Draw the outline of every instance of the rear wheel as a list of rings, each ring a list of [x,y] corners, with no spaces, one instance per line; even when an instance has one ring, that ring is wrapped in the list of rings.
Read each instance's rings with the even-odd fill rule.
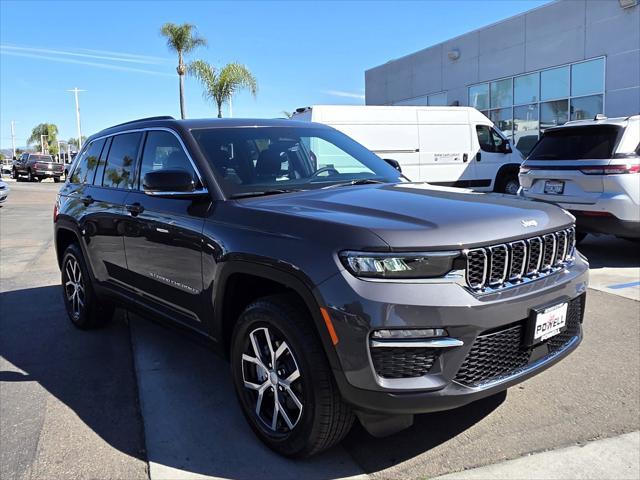
[[[53,179],[55,183],[59,183],[61,180],[61,178],[59,177],[53,177]]]
[[[325,355],[308,313],[298,303],[295,297],[279,295],[263,298],[248,306],[241,315],[233,332],[231,350],[231,365],[235,388],[244,414],[257,436],[268,446],[282,455],[300,457],[313,455],[339,442],[350,429],[354,418],[352,411],[340,396]]]
[[[516,195],[520,186],[517,174],[515,173],[509,173],[504,175],[499,179],[496,191],[512,195]]]
[[[27,176],[27,180],[30,182],[34,182],[36,177],[33,174],[32,170],[30,169],[29,168]]]
[[[19,179],[19,175],[16,169],[14,168],[13,167],[11,174],[11,178],[15,180],[17,180]]]
[[[94,328],[102,325],[110,320],[113,314],[114,306],[110,303],[100,300],[95,294],[83,255],[78,245],[74,243],[67,248],[64,254],[62,266],[62,283],[65,307],[70,320],[77,328],[84,329]]]

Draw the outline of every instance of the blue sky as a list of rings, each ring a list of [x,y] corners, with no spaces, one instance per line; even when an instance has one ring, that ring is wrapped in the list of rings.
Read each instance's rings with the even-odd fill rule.
[[[10,148],[10,120],[16,120],[16,144],[24,145],[32,127],[41,122],[56,123],[63,139],[76,135],[73,95],[65,91],[76,86],[87,91],[80,95],[83,134],[89,135],[107,126],[139,117],[168,114],[179,117],[177,61],[158,31],[165,21],[194,23],[209,42],[209,47],[196,50],[190,58],[201,58],[218,65],[236,61],[246,64],[258,79],[259,91],[256,99],[242,92],[233,100],[234,117],[277,117],[281,111],[317,103],[364,103],[364,71],[371,67],[544,4],[546,0],[371,2],[173,2],[169,1],[145,2],[40,2],[0,0],[0,148]],[[215,116],[215,107],[202,99],[200,86],[194,79],[186,78],[187,113],[189,117]]]

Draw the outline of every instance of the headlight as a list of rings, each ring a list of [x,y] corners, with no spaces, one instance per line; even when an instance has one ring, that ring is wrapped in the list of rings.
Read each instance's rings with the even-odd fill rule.
[[[395,253],[379,253],[346,251],[340,254],[341,261],[352,274],[358,277],[400,279],[414,279],[442,277],[454,269],[454,261],[461,256],[459,252]]]

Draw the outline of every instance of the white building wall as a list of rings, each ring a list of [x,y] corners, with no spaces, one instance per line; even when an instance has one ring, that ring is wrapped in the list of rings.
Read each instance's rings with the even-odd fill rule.
[[[366,104],[383,105],[443,91],[447,92],[447,104],[468,105],[468,85],[602,56],[606,56],[605,93],[605,113],[609,116],[623,116],[640,112],[640,5],[623,10],[617,0],[561,0],[480,29],[371,69],[365,72]],[[451,60],[448,55],[456,49],[460,55],[457,60]]]

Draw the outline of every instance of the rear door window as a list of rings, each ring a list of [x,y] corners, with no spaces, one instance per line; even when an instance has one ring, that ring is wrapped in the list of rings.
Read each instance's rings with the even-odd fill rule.
[[[100,139],[92,142],[84,151],[78,161],[70,177],[70,183],[79,184],[92,183],[100,154],[104,145],[104,139]]]
[[[588,125],[590,126],[570,127],[545,131],[542,137],[528,156],[528,160],[588,160],[607,159],[611,158],[619,138],[621,131],[619,127],[611,125]]]
[[[112,188],[131,189],[134,183],[134,176],[136,160],[142,133],[128,133],[114,136],[109,150],[102,183],[103,186]]]

